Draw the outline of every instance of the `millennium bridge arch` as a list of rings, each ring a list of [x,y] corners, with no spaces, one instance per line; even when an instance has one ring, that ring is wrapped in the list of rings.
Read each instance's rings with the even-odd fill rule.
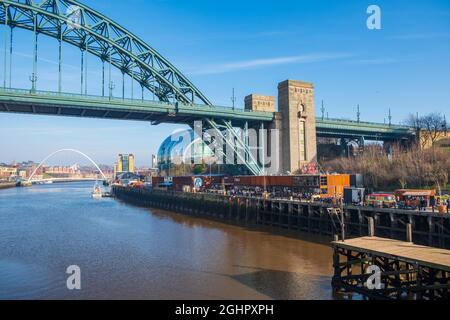
[[[33,177],[35,176],[37,172],[45,163],[48,160],[54,156],[59,153],[66,152],[70,152],[75,153],[81,155],[92,163],[100,173],[105,181],[107,178],[105,175],[93,159],[84,153],[78,150],[74,149],[61,149],[52,153],[43,159],[36,168],[30,176],[28,180],[28,182],[32,182]]]

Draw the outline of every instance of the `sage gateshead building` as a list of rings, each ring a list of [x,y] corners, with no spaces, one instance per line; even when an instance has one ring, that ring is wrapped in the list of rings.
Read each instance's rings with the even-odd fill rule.
[[[245,175],[250,174],[248,168],[242,164],[224,164],[224,160],[218,162],[220,155],[219,151],[215,152],[191,129],[185,129],[176,131],[164,140],[159,149],[157,155],[157,165],[160,175],[169,177],[178,176],[205,174]]]
[[[204,143],[200,137],[197,137],[192,129],[188,129],[186,130],[177,130],[164,140],[159,149],[157,155],[157,162],[160,175],[166,176],[170,176],[186,174],[187,167],[192,167],[197,164],[202,165],[214,165],[217,161],[213,151]]]

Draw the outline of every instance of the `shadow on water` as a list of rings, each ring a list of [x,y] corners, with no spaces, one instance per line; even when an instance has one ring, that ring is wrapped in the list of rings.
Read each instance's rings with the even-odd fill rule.
[[[313,276],[303,273],[274,270],[267,270],[259,268],[254,268],[244,267],[255,270],[254,271],[232,276],[231,278],[273,299],[280,300],[302,300],[331,299],[330,277],[322,276]]]
[[[283,228],[259,225],[252,223],[245,224],[236,222],[231,220],[224,220],[219,218],[199,216],[197,215],[191,215],[158,209],[150,208],[145,208],[148,212],[154,216],[164,220],[165,219],[175,222],[175,223],[189,227],[206,227],[214,229],[221,230],[225,227],[229,227],[231,226],[236,227],[235,232],[240,232],[243,230],[247,231],[245,232],[266,233],[271,235],[284,237],[329,246],[332,240],[331,237],[315,234],[311,234],[301,231],[291,230]],[[124,203],[121,199],[116,201]]]
[[[307,266],[311,261],[312,265],[319,263],[323,269],[331,269],[331,260],[332,254],[329,244],[330,240],[326,237],[297,232],[290,230],[253,225],[244,225],[226,221],[182,214],[156,209],[151,209],[151,214],[163,220],[169,220],[181,225],[191,228],[206,228],[226,232],[229,236],[250,237],[258,240],[267,238],[274,243],[278,241],[283,241],[287,255],[293,252],[300,264],[294,269],[297,271],[281,270],[284,266],[277,265],[277,269],[266,268],[234,264],[234,268],[240,271],[236,274],[216,274],[233,280],[271,299],[281,300],[316,300],[343,299],[344,297],[335,295],[331,287],[331,272],[324,276],[321,270],[316,272],[315,268],[310,266],[305,268],[299,266],[303,261]],[[197,272],[208,273],[210,272],[197,270]],[[297,247],[292,251],[292,246]],[[300,248],[304,250],[295,250]]]

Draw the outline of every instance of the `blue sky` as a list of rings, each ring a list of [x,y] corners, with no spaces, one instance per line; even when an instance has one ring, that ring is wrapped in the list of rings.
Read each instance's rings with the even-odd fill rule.
[[[450,1],[424,0],[415,1],[391,0],[295,1],[277,0],[244,1],[178,0],[84,0],[84,3],[103,13],[143,39],[178,67],[210,100],[219,105],[231,105],[231,91],[235,88],[238,106],[242,106],[244,96],[250,93],[277,95],[277,83],[289,78],[314,82],[316,87],[316,113],[320,115],[320,104],[323,99],[330,117],[355,119],[356,105],[360,103],[363,120],[383,122],[391,107],[394,123],[400,123],[411,113],[444,112],[450,120]],[[163,139],[180,126],[164,125],[153,127],[146,123],[108,120],[0,114],[0,162],[31,160],[38,161],[53,151],[63,148],[75,148],[87,153],[99,163],[112,164],[118,153],[135,153],[138,165],[149,165],[151,157]],[[15,35],[13,87],[30,88],[32,43],[31,33],[18,30]],[[40,57],[38,69],[38,90],[57,90],[57,41],[43,37],[40,41]],[[64,91],[79,92],[80,52],[66,45],[64,49]],[[89,56],[89,94],[100,94],[100,64]],[[380,5],[382,12],[382,30],[368,30],[366,8],[372,4]],[[85,163],[77,155],[60,155],[49,162],[54,164]],[[115,95],[120,95],[120,74],[117,70],[112,74],[116,84]]]

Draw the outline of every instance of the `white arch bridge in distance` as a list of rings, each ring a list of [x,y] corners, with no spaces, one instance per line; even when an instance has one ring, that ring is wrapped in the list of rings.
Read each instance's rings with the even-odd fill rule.
[[[61,149],[52,153],[42,160],[38,166],[33,172],[30,177],[29,176],[28,182],[32,182],[32,180],[38,170],[44,165],[46,161],[55,155],[62,152],[71,152],[76,153],[81,155],[91,162],[101,174],[104,180],[108,180],[107,178],[98,165],[96,164],[94,160],[84,153],[78,150],[74,149]]]

